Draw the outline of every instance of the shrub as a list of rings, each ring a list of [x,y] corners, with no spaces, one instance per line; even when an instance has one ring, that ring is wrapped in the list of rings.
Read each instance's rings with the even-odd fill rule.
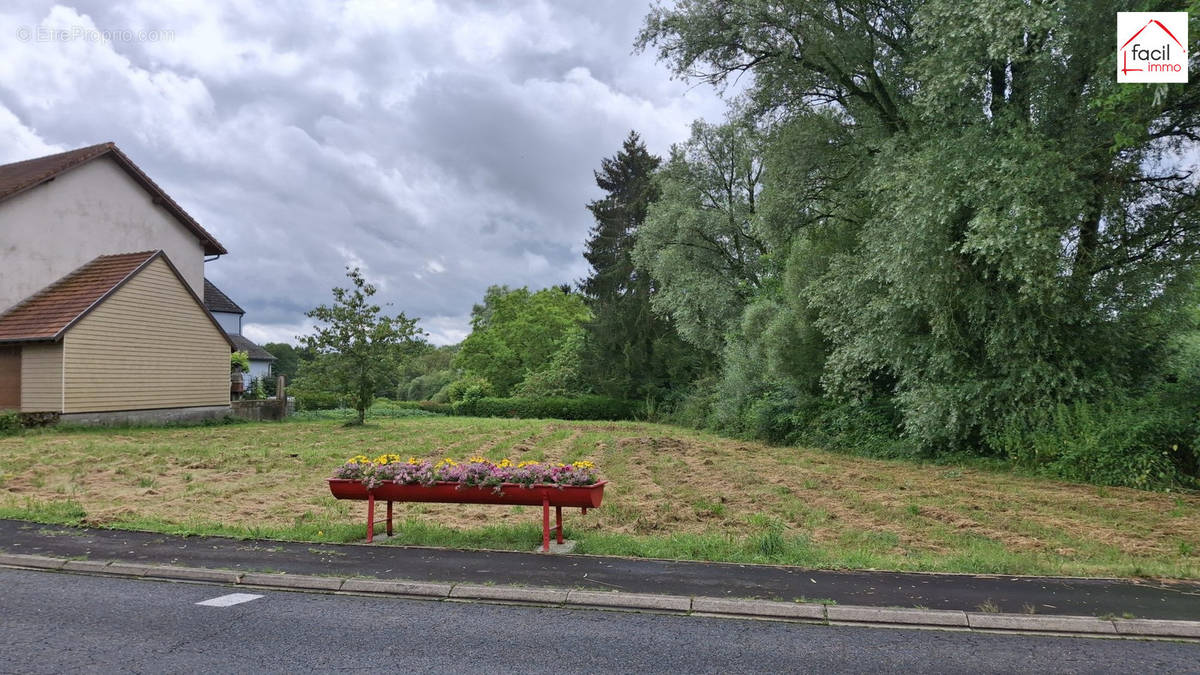
[[[475,400],[494,395],[494,389],[490,381],[485,378],[477,376],[465,376],[447,385],[446,392],[450,403],[457,403],[464,400]]]
[[[430,401],[391,401],[384,399],[381,401],[377,399],[376,403],[371,410],[372,414],[386,410],[415,410],[439,414],[448,415],[453,414],[453,406],[447,403],[438,403]]]
[[[1006,455],[1015,464],[1044,474],[1082,482],[1147,489],[1196,484],[1187,474],[1195,467],[1193,415],[1167,404],[1158,394],[1138,398],[1062,404],[1048,410],[1037,410],[1010,420],[1004,427],[989,437],[989,444]]]
[[[346,403],[343,396],[337,393],[325,392],[304,391],[294,390],[297,411],[322,410],[331,410],[346,407]]]
[[[693,383],[687,391],[680,395],[678,400],[674,402],[671,412],[666,416],[666,421],[684,426],[705,429],[713,427],[714,411],[717,401],[718,395],[715,389],[716,383],[713,378],[704,378]]]
[[[425,401],[404,401],[394,403],[394,407],[419,410],[432,413],[446,415],[454,415],[453,405],[445,402]]]
[[[486,397],[470,400],[461,400],[453,406],[454,413],[458,415],[484,417],[544,418],[571,420],[621,420],[634,419],[641,406],[639,402],[622,400],[599,396],[583,396],[572,398],[549,397],[541,398],[504,398]]]
[[[404,389],[406,399],[414,401],[430,400],[440,391],[453,382],[455,375],[454,371],[447,369],[419,376],[412,379]]]
[[[248,353],[244,351],[231,352],[231,371],[242,372],[249,372],[250,368]]]
[[[0,410],[0,436],[15,434],[21,430],[22,426],[20,413],[14,410]]]

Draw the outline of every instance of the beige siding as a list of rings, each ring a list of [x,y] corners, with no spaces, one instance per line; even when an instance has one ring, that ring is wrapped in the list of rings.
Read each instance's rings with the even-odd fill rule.
[[[63,346],[60,342],[51,344],[27,344],[22,347],[21,370],[22,377],[21,394],[21,411],[26,412],[62,411],[62,380]]]
[[[221,405],[229,405],[229,343],[160,257],[150,264],[66,333],[65,411],[69,413]]]

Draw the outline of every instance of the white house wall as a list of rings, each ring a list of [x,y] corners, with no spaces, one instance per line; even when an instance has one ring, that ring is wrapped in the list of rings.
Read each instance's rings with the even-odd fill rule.
[[[153,204],[151,195],[127,174],[109,157],[102,157],[65,172],[54,179],[0,203],[0,313],[99,255],[164,249],[194,293],[203,298],[204,251],[197,237],[162,207]]]
[[[241,315],[235,313],[223,312],[212,312],[213,316],[225,331],[225,333],[241,335]]]
[[[269,378],[271,374],[271,361],[257,360],[250,360],[250,369],[248,373],[243,373],[243,379],[245,387],[248,391],[253,379],[258,378],[265,380]]]

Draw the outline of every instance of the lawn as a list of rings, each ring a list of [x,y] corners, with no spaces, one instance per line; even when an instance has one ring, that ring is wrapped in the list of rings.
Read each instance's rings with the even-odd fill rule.
[[[427,416],[377,420],[365,427],[347,428],[332,420],[163,429],[51,430],[0,439],[0,517],[181,533],[221,534],[314,541],[353,541],[362,537],[363,503],[334,501],[322,480],[349,455],[394,452],[407,456],[464,458],[477,453],[494,459],[593,460],[610,481],[603,507],[582,517],[576,510],[567,516],[567,532],[582,553],[787,564],[826,568],[913,570],[983,573],[1180,578],[1200,578],[1200,496],[1070,484],[979,468],[874,460],[816,450],[767,446],[664,425],[464,418]],[[540,509],[496,506],[399,504],[400,535],[388,543],[529,550],[540,542]]]

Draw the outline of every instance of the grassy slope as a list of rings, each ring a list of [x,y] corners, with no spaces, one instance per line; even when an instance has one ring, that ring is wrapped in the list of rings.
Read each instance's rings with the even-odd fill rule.
[[[807,449],[769,447],[663,425],[425,417],[379,421],[364,428],[343,428],[333,420],[171,429],[50,431],[0,439],[0,516],[172,532],[210,533],[320,541],[351,541],[362,537],[363,503],[332,500],[322,481],[347,455],[389,452],[426,457],[485,455],[495,459],[594,460],[611,482],[601,510],[567,517],[567,533],[584,553],[778,563],[823,567],[1085,575],[1200,578],[1200,497],[1077,485],[975,469],[872,460]],[[399,505],[400,543],[530,550],[541,539],[538,508],[407,504]]]

